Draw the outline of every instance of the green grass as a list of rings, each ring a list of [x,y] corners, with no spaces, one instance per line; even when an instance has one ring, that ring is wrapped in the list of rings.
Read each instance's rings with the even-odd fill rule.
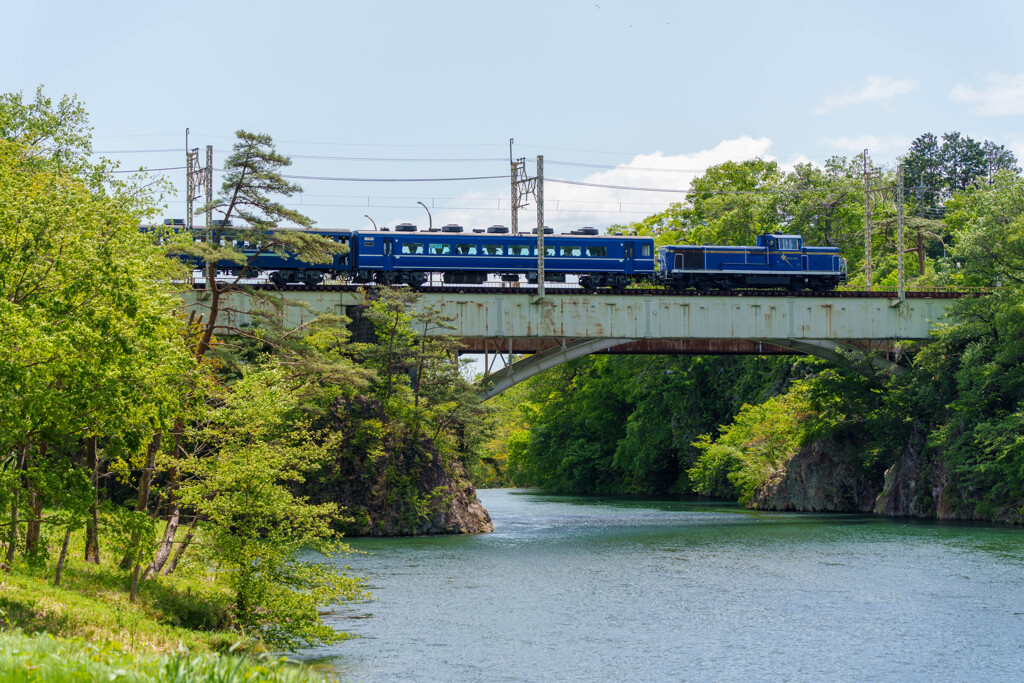
[[[33,568],[18,561],[11,572],[0,575],[0,621],[28,632],[45,632],[55,636],[81,638],[93,642],[115,642],[128,652],[172,652],[183,646],[192,651],[205,652],[226,650],[240,641],[240,635],[230,630],[230,594],[210,579],[194,572],[148,581],[141,581],[136,601],[129,601],[130,576],[110,564],[92,565],[78,560],[65,567],[60,587],[53,586],[53,567]]]
[[[0,680],[16,683],[91,683],[95,681],[201,683],[255,682],[294,683],[321,682],[324,678],[311,670],[281,658],[207,654],[189,654],[186,650],[165,654],[140,654],[127,652],[116,643],[111,642],[95,645],[81,639],[57,640],[45,634],[27,635],[17,631],[0,632]]]
[[[135,602],[129,600],[130,572],[118,570],[115,558],[108,552],[99,566],[82,561],[85,539],[74,537],[59,587],[54,586],[55,549],[51,547],[49,559],[31,564],[20,558],[9,571],[0,570],[0,681],[258,681],[304,682],[325,680],[311,668],[268,655],[262,643],[233,630],[231,591],[216,583],[212,572],[186,560],[173,575],[140,582]]]

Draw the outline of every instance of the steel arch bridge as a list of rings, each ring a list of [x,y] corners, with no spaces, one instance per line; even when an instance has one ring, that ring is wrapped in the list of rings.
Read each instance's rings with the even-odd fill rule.
[[[550,290],[542,299],[532,292],[510,289],[433,287],[421,292],[414,306],[423,309],[429,306],[452,320],[453,329],[442,332],[460,339],[461,353],[484,354],[485,375],[479,389],[485,399],[551,367],[593,353],[730,354],[809,354],[840,364],[849,364],[852,351],[881,370],[900,371],[894,362],[908,343],[927,341],[935,324],[943,319],[954,299],[964,295],[956,292],[907,292],[902,300],[894,291],[849,291],[818,295],[755,291],[681,294],[659,290],[631,290],[615,293],[584,293],[578,290]],[[342,314],[358,321],[367,291],[342,285],[282,289],[274,301],[251,299],[239,290],[226,295],[220,319],[225,327],[243,326],[254,307],[269,308],[289,326],[302,326],[324,313]],[[208,292],[193,289],[186,294],[186,305],[202,314]]]

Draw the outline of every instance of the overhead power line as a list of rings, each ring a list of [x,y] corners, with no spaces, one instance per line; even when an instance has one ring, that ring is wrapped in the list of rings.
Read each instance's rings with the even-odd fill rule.
[[[290,179],[309,180],[337,181],[344,182],[442,182],[507,179],[508,175],[457,177],[425,178],[366,178],[344,177],[289,175],[282,174],[282,177]],[[220,172],[224,172],[223,169],[216,169]]]

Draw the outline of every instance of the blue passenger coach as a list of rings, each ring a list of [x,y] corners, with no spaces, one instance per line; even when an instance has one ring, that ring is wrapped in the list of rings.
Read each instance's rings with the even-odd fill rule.
[[[445,284],[482,284],[493,274],[510,283],[525,275],[528,282],[535,283],[537,279],[537,236],[527,234],[512,235],[497,232],[469,233],[454,231],[455,225],[445,232],[379,231],[358,231],[351,234],[352,274],[355,281],[420,286],[431,272],[442,272]],[[579,276],[583,288],[611,287],[620,288],[632,282],[653,276],[655,268],[654,244],[652,238],[569,233],[545,235],[545,282],[565,282],[567,276]]]
[[[789,289],[831,290],[846,280],[846,262],[835,247],[805,247],[801,236],[789,234],[765,234],[758,237],[756,246],[675,245],[659,247],[659,279],[673,288],[730,289],[737,287],[783,287]]]

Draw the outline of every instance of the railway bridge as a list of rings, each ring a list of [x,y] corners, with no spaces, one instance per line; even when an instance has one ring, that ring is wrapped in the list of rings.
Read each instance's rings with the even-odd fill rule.
[[[857,356],[879,368],[898,369],[895,362],[906,343],[926,341],[933,326],[943,318],[953,300],[964,294],[953,292],[906,292],[902,298],[894,291],[844,291],[813,295],[778,291],[747,291],[684,293],[637,289],[611,293],[586,293],[577,289],[548,289],[545,296],[515,289],[430,287],[423,289],[416,307],[431,306],[452,320],[453,330],[438,331],[461,339],[462,353],[484,354],[485,375],[480,392],[487,399],[525,379],[564,362],[592,353],[710,354],[809,354],[842,364]],[[309,322],[322,313],[337,313],[358,320],[365,295],[357,286],[322,286],[281,289],[275,302],[251,298],[241,292],[232,292],[223,299],[220,323],[229,328],[245,325],[252,307],[270,307],[291,327]],[[202,314],[209,293],[197,289],[186,293],[187,306]]]

